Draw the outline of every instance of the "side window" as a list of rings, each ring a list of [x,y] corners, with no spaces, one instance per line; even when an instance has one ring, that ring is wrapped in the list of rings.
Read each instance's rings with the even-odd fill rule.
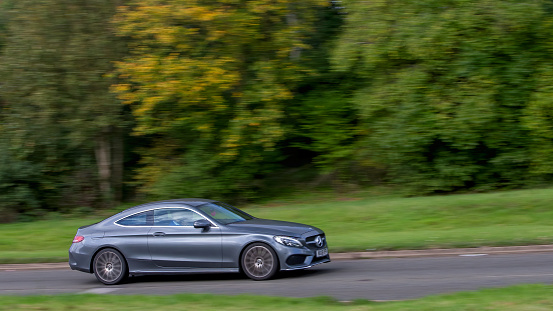
[[[202,216],[193,211],[187,209],[171,208],[165,209],[159,209],[155,210],[154,215],[154,226],[193,226],[194,222],[200,219],[204,219]]]
[[[117,221],[116,223],[120,225],[127,226],[151,226],[153,222],[153,211],[147,211],[139,213],[124,218]]]

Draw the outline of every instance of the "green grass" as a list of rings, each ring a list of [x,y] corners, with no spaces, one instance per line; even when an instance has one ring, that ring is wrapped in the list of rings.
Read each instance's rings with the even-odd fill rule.
[[[387,194],[361,193],[351,194],[347,196],[328,193],[303,195],[286,200],[267,202],[261,205],[246,206],[245,210],[258,217],[299,222],[319,227],[327,233],[331,252],[370,250],[385,250],[517,245],[553,243],[553,189],[538,189],[490,193],[404,198]],[[0,224],[0,263],[29,262],[53,262],[67,259],[67,252],[77,227],[99,221],[104,217],[70,218],[55,214],[52,219],[26,223]]]
[[[490,289],[474,292],[464,292],[447,295],[437,295],[409,301],[387,302],[375,302],[363,300],[351,302],[339,302],[327,297],[303,298],[290,298],[257,296],[245,295],[231,296],[200,294],[184,294],[165,296],[87,295],[33,296],[2,296],[1,310],[132,310],[216,310],[220,311],[249,310],[319,310],[353,311],[440,310],[456,311],[467,310],[493,310],[504,311],[508,310],[525,311],[553,310],[553,287],[544,285],[524,285],[498,289]]]
[[[365,196],[361,195],[336,199],[322,197],[313,202],[284,204],[273,208],[258,207],[247,209],[257,217],[298,221],[314,225],[325,230],[332,251],[379,250],[492,246],[498,246],[553,243],[553,227],[550,222],[553,217],[553,189],[548,189],[500,192],[484,194],[474,194],[405,198],[385,196]]]

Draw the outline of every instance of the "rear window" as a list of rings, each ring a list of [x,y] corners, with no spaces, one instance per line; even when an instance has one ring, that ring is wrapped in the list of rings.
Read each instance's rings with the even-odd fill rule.
[[[151,226],[153,222],[153,211],[147,211],[139,213],[124,218],[117,221],[116,224],[118,224],[124,226]]]

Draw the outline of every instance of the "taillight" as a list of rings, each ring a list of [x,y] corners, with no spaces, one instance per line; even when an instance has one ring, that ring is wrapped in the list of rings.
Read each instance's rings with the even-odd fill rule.
[[[82,236],[76,235],[73,240],[73,243],[79,243],[83,241],[84,239],[84,237]]]

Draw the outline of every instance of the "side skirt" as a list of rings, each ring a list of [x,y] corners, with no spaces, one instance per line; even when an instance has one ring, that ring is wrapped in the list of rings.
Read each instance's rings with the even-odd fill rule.
[[[154,270],[143,270],[129,271],[129,275],[137,276],[142,275],[153,275],[151,274],[160,275],[165,275],[186,274],[190,274],[197,273],[195,274],[212,273],[235,273],[239,272],[239,268],[188,268],[176,269],[172,268],[168,269],[160,269],[162,268]]]

